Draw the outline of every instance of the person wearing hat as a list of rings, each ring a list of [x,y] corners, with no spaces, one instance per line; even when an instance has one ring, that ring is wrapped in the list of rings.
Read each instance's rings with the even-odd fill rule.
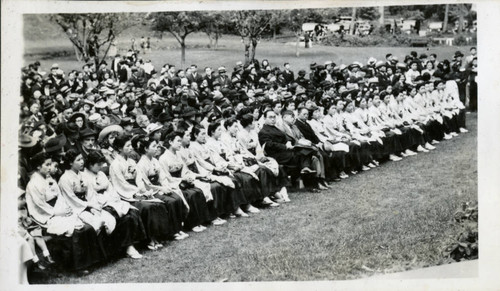
[[[301,70],[298,72],[298,76],[296,80],[295,81],[296,83],[304,88],[309,88],[310,84],[311,84],[310,80],[309,80],[305,78],[306,72],[305,70]]]
[[[29,178],[29,173],[34,170],[29,160],[32,156],[41,150],[40,146],[37,141],[38,140],[27,134],[20,134],[18,138],[19,157],[18,158],[18,173],[19,175],[18,182],[21,189],[25,189],[26,185],[28,184]]]
[[[82,155],[84,159],[85,159],[90,152],[98,149],[96,145],[96,139],[97,133],[93,130],[89,128],[86,128],[81,131],[80,130],[79,139],[77,145],[77,147],[79,151]]]
[[[111,112],[108,114],[107,115],[110,120],[110,123],[113,124],[120,124],[122,118],[122,114],[120,110],[120,103],[117,102],[113,102],[109,107],[109,108]]]
[[[215,79],[214,81],[218,81],[218,82],[222,89],[223,88],[231,88],[232,86],[231,80],[229,78],[226,74],[226,70],[225,67],[219,67],[218,70],[218,75]]]
[[[80,131],[86,128],[86,118],[84,113],[78,112],[76,112],[72,114],[68,120],[68,123],[73,123],[77,125]]]
[[[56,133],[56,130],[59,124],[58,116],[57,116],[56,112],[52,111],[48,111],[44,116],[44,120],[46,125],[46,132],[47,136],[51,137],[52,136]]]

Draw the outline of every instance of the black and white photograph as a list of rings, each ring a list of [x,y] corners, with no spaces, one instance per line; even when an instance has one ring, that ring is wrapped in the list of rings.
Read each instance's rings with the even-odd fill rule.
[[[499,283],[481,281],[496,272],[486,264],[499,258],[479,248],[498,248],[498,217],[485,216],[498,207],[498,189],[486,187],[496,180],[498,157],[491,142],[498,141],[498,122],[487,120],[498,102],[489,107],[487,98],[498,99],[491,89],[496,78],[490,60],[498,63],[498,49],[484,45],[481,29],[495,33],[483,18],[479,3],[437,2],[326,2],[272,1],[211,1],[186,4],[151,1],[27,1],[22,5],[2,0],[2,35],[12,35],[12,41],[2,42],[2,254],[10,258],[1,271],[20,290],[34,286],[78,286],[82,284],[185,283],[171,286],[236,290],[243,286],[272,290],[312,289],[316,288],[280,284],[323,281],[317,288],[333,288],[335,282],[359,284],[351,289],[400,289],[406,279],[406,288],[437,290],[495,290]],[[486,153],[487,168],[480,168],[479,155]],[[427,280],[441,280],[441,285],[420,284]],[[491,19],[500,15],[497,5],[497,11],[483,14]],[[494,240],[479,244],[479,228],[483,237]]]

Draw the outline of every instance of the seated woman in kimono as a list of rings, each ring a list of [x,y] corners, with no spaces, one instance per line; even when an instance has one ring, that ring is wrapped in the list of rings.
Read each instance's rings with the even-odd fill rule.
[[[101,171],[103,166],[106,162],[106,159],[100,151],[92,151],[87,156],[85,163],[85,168],[81,175],[83,183],[87,188],[87,193],[86,197],[87,201],[93,205],[98,205],[102,210],[111,214],[116,219],[116,225],[115,229],[111,235],[107,250],[117,252],[126,249],[126,255],[131,258],[136,259],[142,258],[142,255],[135,249],[134,244],[138,243],[146,239],[146,235],[140,214],[137,208],[133,206],[128,202],[121,200],[119,195],[116,192],[105,174]]]
[[[252,172],[259,178],[258,180],[260,187],[261,196],[260,199],[271,196],[278,192],[281,197],[283,202],[290,202],[290,201],[286,187],[287,181],[287,177],[282,168],[281,172],[277,162],[262,155],[258,158],[244,147],[237,138],[241,126],[239,122],[234,118],[230,118],[224,122],[224,126],[227,132],[222,133],[221,140],[229,152],[232,152],[232,159],[236,162],[243,164],[247,167],[252,167],[256,170]]]
[[[107,211],[102,211],[102,206],[94,200],[87,200],[88,193],[88,189],[84,183],[81,173],[84,168],[84,163],[83,156],[75,150],[69,150],[63,158],[65,171],[61,177],[58,184],[61,191],[61,198],[65,199],[66,204],[71,208],[73,212],[78,214],[79,218],[84,222],[92,226],[98,235],[103,227],[109,236],[116,227],[116,219]]]
[[[182,231],[183,225],[187,229],[192,229],[196,232],[200,232],[206,229],[202,224],[208,221],[208,213],[204,196],[202,191],[196,188],[181,190],[178,186],[169,179],[169,174],[165,173],[158,160],[154,157],[158,152],[158,145],[157,140],[143,136],[133,137],[133,145],[136,150],[141,156],[137,166],[138,174],[141,178],[139,184],[139,188],[156,190],[161,191],[155,197],[165,202],[171,216],[171,220],[175,231],[175,239],[179,240],[187,237],[188,235]]]
[[[31,164],[35,170],[28,183],[26,189],[26,198],[27,208],[30,216],[34,222],[42,227],[42,233],[53,235],[53,238],[48,245],[56,262],[59,262],[71,269],[78,270],[83,270],[96,263],[102,261],[106,254],[99,248],[100,242],[96,232],[93,227],[83,222],[79,217],[79,213],[69,206],[66,201],[62,196],[61,191],[57,183],[50,175],[52,164],[51,158],[45,153],[39,153],[31,158]]]
[[[213,164],[218,165],[223,165],[231,174],[239,186],[237,189],[244,194],[244,199],[238,208],[242,207],[249,212],[254,211],[254,207],[250,204],[263,201],[263,197],[267,197],[262,195],[259,185],[259,179],[255,172],[259,167],[257,164],[249,167],[245,165],[242,159],[238,160],[230,147],[221,140],[223,129],[224,128],[220,122],[213,122],[208,126],[207,135],[208,135],[205,146],[208,150],[212,152]],[[239,213],[234,213],[238,216],[246,217],[249,215],[242,211]]]
[[[118,153],[110,166],[110,179],[113,187],[120,196],[122,200],[128,201],[134,206],[139,209],[149,243],[147,247],[153,251],[164,246],[158,241],[166,240],[172,237],[175,233],[172,228],[169,213],[163,201],[153,198],[154,192],[141,190],[138,186],[139,178],[136,171],[137,167],[136,162],[129,157],[132,153],[132,146],[130,136],[119,136],[114,140],[113,145],[114,150]]]
[[[220,217],[233,212],[230,188],[218,183],[215,183],[208,173],[196,172],[197,168],[191,163],[187,165],[179,153],[182,149],[182,139],[185,133],[176,131],[167,135],[165,142],[167,149],[163,155],[159,159],[161,165],[171,183],[177,184],[181,189],[188,190],[194,189],[197,191],[201,190],[205,197],[206,208],[208,209],[209,213],[208,217],[210,218],[213,225],[221,225],[228,222]]]

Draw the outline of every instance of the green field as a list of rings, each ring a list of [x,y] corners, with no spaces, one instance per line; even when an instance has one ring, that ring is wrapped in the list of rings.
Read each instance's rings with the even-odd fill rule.
[[[191,237],[181,242],[170,242],[160,251],[143,251],[145,256],[142,260],[121,259],[96,268],[89,275],[81,277],[71,273],[52,273],[46,277],[38,277],[37,283],[167,282],[230,281],[319,280],[335,280],[361,278],[376,274],[394,272],[441,264],[445,261],[441,254],[449,240],[461,231],[461,226],[453,222],[453,214],[462,202],[477,202],[477,116],[472,114],[467,116],[470,132],[438,145],[436,150],[405,159],[399,162],[389,162],[376,169],[354,176],[335,184],[332,190],[315,193],[291,192],[292,202],[275,209],[267,209],[249,218],[234,219],[222,227],[211,227],[205,233],[191,233]],[[439,59],[450,58],[457,49],[467,54],[468,47],[403,48],[366,47],[356,48],[315,46],[310,49],[300,49],[300,58],[295,57],[295,47],[281,42],[262,41],[257,48],[257,59],[269,59],[272,65],[280,66],[286,61],[290,62],[294,70],[307,69],[311,62],[322,63],[327,60],[347,64],[356,60],[365,63],[371,55],[380,60],[389,51],[401,59],[412,50],[437,54]],[[25,23],[25,65],[39,59],[44,70],[49,70],[51,63],[58,63],[64,71],[82,67],[75,60],[70,42],[52,24],[31,19]],[[188,37],[187,64],[196,63],[199,68],[225,65],[230,71],[236,62],[243,59],[243,47],[238,37],[225,35],[220,41],[220,49],[214,51],[207,48],[208,40],[202,33]],[[180,52],[173,37],[164,34],[163,39],[152,38],[153,52],[143,57],[151,60],[158,68],[165,63],[180,65]],[[122,50],[128,48],[130,38],[152,35],[145,26],[125,31],[117,43]]]

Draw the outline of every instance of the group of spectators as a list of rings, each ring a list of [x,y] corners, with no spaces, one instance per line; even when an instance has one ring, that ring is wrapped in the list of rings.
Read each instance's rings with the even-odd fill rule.
[[[43,72],[38,61],[22,69],[19,145],[19,215],[20,239],[25,245],[22,262],[32,260],[40,270],[56,262],[75,270],[83,270],[114,255],[124,254],[135,259],[143,257],[135,247],[140,246],[154,250],[161,248],[165,240],[189,238],[188,232],[203,232],[210,225],[224,225],[228,218],[253,216],[261,207],[276,207],[289,201],[288,188],[306,186],[315,191],[330,189],[335,182],[377,167],[388,160],[393,161],[435,149],[435,144],[466,132],[464,100],[470,94],[470,109],[475,110],[473,82],[477,73],[477,58],[473,47],[468,57],[457,51],[451,60],[438,61],[435,53],[428,56],[413,52],[401,61],[389,53],[384,60],[369,59],[366,63],[336,64],[331,60],[321,64],[312,63],[308,70],[299,70],[296,75],[289,62],[275,68],[266,60],[247,63],[238,62],[229,74],[225,67],[200,69],[195,64],[184,70],[167,63],[157,70],[151,61],[144,61],[131,51],[125,56],[117,55],[111,63],[85,64],[82,69],[65,72],[54,63],[48,72]],[[44,258],[38,258],[37,245]]]

